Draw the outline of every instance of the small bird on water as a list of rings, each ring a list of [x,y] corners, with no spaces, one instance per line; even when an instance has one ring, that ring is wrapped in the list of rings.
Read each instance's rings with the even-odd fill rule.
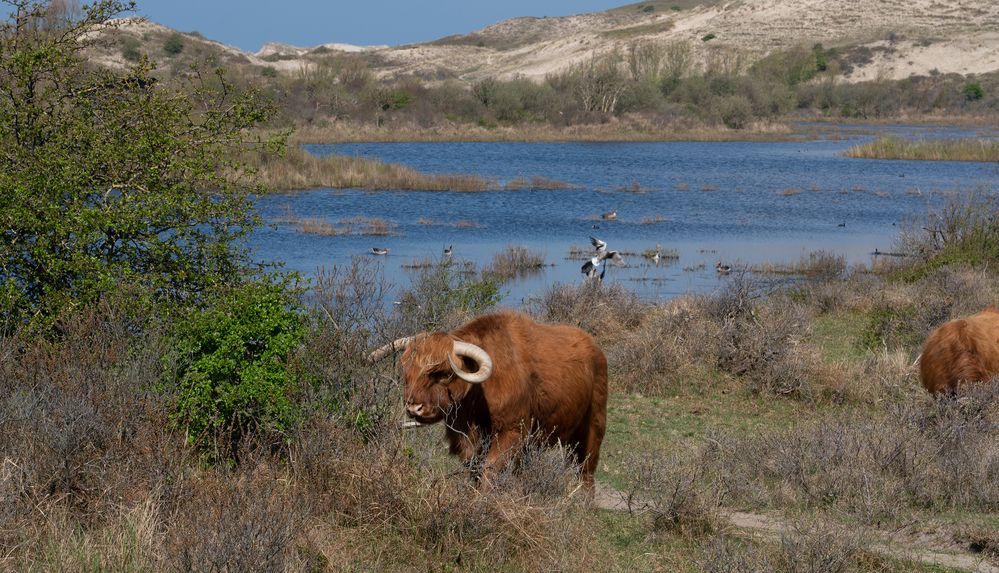
[[[377,255],[386,255],[389,253],[389,249],[387,248],[373,247],[371,250],[372,254]]]
[[[729,265],[723,265],[719,259],[715,266],[717,273],[722,275],[730,273],[733,268]]]
[[[443,249],[443,255],[446,257],[451,257],[453,253],[453,245],[451,245],[446,248]]]

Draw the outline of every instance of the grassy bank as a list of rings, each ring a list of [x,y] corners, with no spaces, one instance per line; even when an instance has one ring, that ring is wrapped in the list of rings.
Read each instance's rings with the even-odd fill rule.
[[[485,127],[473,124],[457,124],[427,128],[399,126],[376,127],[368,124],[353,124],[342,122],[325,128],[309,127],[299,129],[292,138],[295,143],[380,142],[438,142],[443,141],[466,142],[508,142],[615,141],[784,141],[798,137],[787,124],[776,122],[757,122],[744,129],[730,129],[723,126],[676,125],[663,126],[644,120],[615,120],[605,123],[559,126],[548,124],[526,124],[507,126]]]
[[[922,140],[906,140],[893,137],[884,137],[873,141],[853,147],[845,151],[844,155],[855,158],[945,161],[968,161],[991,162],[999,161],[999,141],[984,139],[944,139]]]

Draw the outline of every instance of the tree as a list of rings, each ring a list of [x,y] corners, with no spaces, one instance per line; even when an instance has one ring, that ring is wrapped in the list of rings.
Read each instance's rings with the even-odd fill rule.
[[[272,110],[254,92],[234,92],[221,71],[193,73],[186,91],[168,88],[151,76],[148,64],[140,63],[122,72],[86,66],[84,50],[113,26],[113,18],[135,7],[131,2],[100,0],[52,26],[50,4],[36,0],[3,0],[14,8],[0,28],[0,310],[8,318],[41,324],[70,308],[92,302],[121,287],[138,288],[151,302],[198,302],[213,287],[240,282],[250,262],[241,241],[257,222],[248,193],[253,186],[237,174],[246,173],[235,158],[247,147],[269,144],[249,137],[247,130],[268,118]]]

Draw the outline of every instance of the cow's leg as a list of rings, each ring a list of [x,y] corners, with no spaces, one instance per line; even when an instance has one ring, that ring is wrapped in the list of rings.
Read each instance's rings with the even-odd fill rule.
[[[490,442],[484,465],[481,483],[485,488],[490,487],[489,481],[495,473],[502,470],[510,461],[517,452],[523,441],[523,437],[521,431],[508,431],[496,433]]]
[[[581,477],[586,486],[592,488],[594,484],[594,475],[598,467],[600,449],[605,430],[605,415],[601,412],[595,412],[591,411],[578,432],[577,460],[581,468]]]

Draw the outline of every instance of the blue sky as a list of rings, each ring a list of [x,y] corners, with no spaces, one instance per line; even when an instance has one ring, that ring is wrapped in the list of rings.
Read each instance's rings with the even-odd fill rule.
[[[282,0],[278,2],[254,0],[138,0],[138,14],[184,32],[197,31],[212,39],[255,52],[265,42],[276,41],[299,45],[312,45],[331,42],[358,44],[401,44],[425,41],[456,33],[466,33],[504,19],[519,16],[556,16],[603,10],[630,3],[630,0],[508,0],[481,2],[474,0]]]

